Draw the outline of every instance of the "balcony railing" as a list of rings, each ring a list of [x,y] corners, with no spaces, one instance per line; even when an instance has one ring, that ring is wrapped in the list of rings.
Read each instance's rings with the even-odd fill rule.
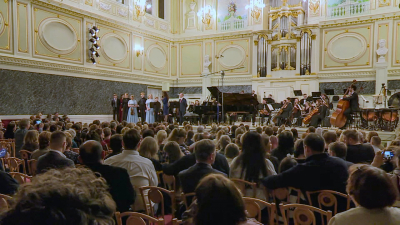
[[[219,24],[221,32],[222,31],[237,30],[245,28],[245,22],[244,20],[234,19],[232,20],[228,20]]]
[[[333,7],[328,7],[327,10],[327,17],[330,18],[350,17],[350,16],[366,14],[370,13],[370,3],[369,1],[365,2],[352,2],[348,1],[340,5]]]

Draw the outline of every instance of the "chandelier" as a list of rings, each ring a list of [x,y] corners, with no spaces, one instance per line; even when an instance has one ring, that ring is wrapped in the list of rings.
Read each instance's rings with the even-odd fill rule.
[[[198,12],[197,14],[201,19],[202,23],[206,25],[208,28],[211,27],[211,23],[213,18],[216,16],[216,12],[215,9],[211,8],[213,7],[209,5],[205,5],[207,6],[201,8]]]

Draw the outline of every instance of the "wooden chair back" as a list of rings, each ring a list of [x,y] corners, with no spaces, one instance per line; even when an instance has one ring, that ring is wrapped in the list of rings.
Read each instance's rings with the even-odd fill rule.
[[[182,193],[181,196],[183,201],[186,208],[187,210],[189,207],[191,202],[193,202],[196,198],[196,193],[192,192],[193,193],[186,193],[188,194]],[[191,198],[191,201],[188,201],[188,198]]]
[[[15,172],[10,172],[9,174],[16,180],[17,180],[19,184],[23,184],[31,181],[32,178],[33,177],[26,174]]]
[[[26,150],[20,150],[19,153],[20,153],[20,157],[25,160],[26,160],[26,161],[31,159],[31,155],[32,153],[30,151]]]
[[[330,223],[329,222],[332,217],[332,212],[330,211],[325,211],[321,209],[312,206],[300,204],[285,204],[287,205],[280,204],[279,206],[281,211],[284,225],[289,225],[289,220],[287,215],[286,217],[288,211],[294,209],[293,214],[293,221],[295,225],[311,225],[309,224],[315,225],[316,223],[315,213],[317,213],[326,218],[327,223]]]
[[[10,158],[6,158],[6,161],[10,172],[19,172],[20,170],[20,165],[22,165],[24,173],[26,170],[24,160],[14,157],[8,157]]]
[[[0,142],[0,148],[5,148],[7,151],[10,157],[15,157],[15,140],[13,139],[1,139]]]
[[[147,187],[141,187],[139,188],[145,207],[146,214],[151,216],[156,217],[156,212],[154,208],[152,203],[158,203],[159,206],[161,206],[161,215],[165,220],[165,206],[163,193],[164,193],[170,196],[171,200],[172,215],[175,215],[175,204],[176,204],[174,191],[169,191],[163,188],[150,186],[145,186]],[[147,195],[145,194],[146,190],[148,190]]]
[[[123,212],[125,213],[116,212],[115,215],[117,221],[117,225],[146,225],[150,224],[157,225],[164,225],[164,219],[162,218],[158,219],[141,213],[133,212]],[[122,223],[122,218],[124,217],[128,217],[125,224]]]
[[[163,185],[164,189],[166,189],[170,191],[175,191],[176,193],[176,181],[174,176],[172,175],[167,175],[163,173],[162,176],[163,181]]]
[[[9,208],[9,201],[13,200],[11,199],[13,198],[7,195],[1,194],[0,195],[0,214],[8,210]]]
[[[278,201],[283,203],[286,204],[290,203],[295,203],[299,204],[300,202],[301,197],[302,193],[300,189],[290,187],[288,188],[280,188],[273,190],[270,191],[271,194],[275,203]],[[296,198],[295,202],[292,202],[294,201],[290,199],[292,191],[296,192]]]
[[[351,199],[349,195],[334,191],[330,190],[322,190],[318,191],[307,191],[306,193],[309,204],[324,210],[327,209],[333,209],[333,215],[336,215],[338,212],[338,197],[344,199],[346,199],[346,210],[350,209],[350,207]],[[314,196],[317,195],[317,198],[318,202],[313,201],[312,196]]]
[[[269,216],[269,224],[274,224],[275,212],[275,204],[273,203],[269,203],[265,201],[259,199],[246,197],[243,197],[244,202],[247,215],[248,218],[255,218],[258,222],[262,222],[261,219],[261,208],[263,207],[267,207]]]
[[[254,198],[256,198],[257,188],[257,184],[255,183],[240,179],[234,178],[230,178],[230,179],[241,192],[243,196]],[[246,196],[246,190],[248,189],[250,188],[252,189],[252,193],[251,196]]]
[[[37,160],[33,159],[29,160],[28,161],[28,168],[30,172],[31,175],[34,176],[36,175],[37,169]]]

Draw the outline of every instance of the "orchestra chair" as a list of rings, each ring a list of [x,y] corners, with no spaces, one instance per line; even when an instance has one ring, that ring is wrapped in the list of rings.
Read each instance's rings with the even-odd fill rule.
[[[16,180],[17,180],[19,184],[23,184],[26,183],[31,182],[32,178],[32,176],[29,176],[29,175],[17,172],[10,172],[9,174]]]
[[[9,158],[10,157],[15,157],[15,140],[13,139],[0,139],[0,148],[5,148],[7,150]]]
[[[24,160],[14,157],[9,157],[5,159],[6,161],[10,172],[19,172],[20,170],[20,166],[22,165],[24,173],[26,172],[26,170]]]
[[[279,188],[274,190],[270,190],[269,193],[271,193],[272,199],[276,206],[276,212],[275,217],[277,224],[279,221],[279,216],[280,216],[284,217],[280,210],[279,204],[289,204],[293,203],[300,204],[300,201],[302,194],[301,190],[294,188],[291,187],[287,188]],[[291,194],[291,193],[295,193],[295,196]]]
[[[168,190],[170,191],[174,191],[176,193],[177,189],[176,191],[176,180],[174,176],[172,175],[167,175],[163,173],[162,176],[163,184],[163,188]]]
[[[122,213],[118,212],[115,212],[115,216],[117,221],[117,225],[146,225],[150,224],[157,225],[163,225],[165,224],[163,219],[162,218],[158,219],[141,213],[133,212],[126,212]],[[128,217],[125,223],[126,224],[123,224],[122,219],[124,217]]]
[[[31,154],[33,154],[29,151],[27,150],[21,150],[19,151],[21,159],[23,159],[25,164],[25,170],[27,166],[28,167],[28,171],[24,171],[25,174],[28,174],[32,172],[29,170],[29,166],[27,161],[31,159]]]
[[[9,202],[12,200],[12,197],[7,195],[1,194],[0,195],[0,214],[8,210],[9,208],[9,204],[10,206]]]
[[[181,220],[179,220],[176,218],[175,217],[172,221],[172,225],[180,225],[186,223]]]
[[[195,192],[189,193],[186,194],[182,192],[181,197],[182,195],[182,199],[187,210],[188,209],[189,209],[191,202],[195,201],[196,199],[196,194]],[[191,198],[190,205],[188,199],[188,198]]]
[[[157,217],[157,213],[152,203],[158,204],[158,207],[161,207],[161,217],[162,217],[164,221],[172,221],[173,216],[174,218],[175,212],[175,205],[176,203],[174,191],[169,191],[163,188],[151,186],[147,186],[143,187],[140,187],[139,189],[142,196],[143,201],[145,204],[145,208],[146,214],[150,216]],[[164,194],[168,195],[171,199],[172,217],[167,220],[166,220],[165,209],[164,195],[162,194]],[[147,190],[148,190],[147,194],[145,194],[146,189]]]
[[[28,167],[29,170],[31,175],[34,176],[36,175],[37,169],[37,160],[33,159],[27,161]]]
[[[243,199],[245,206],[247,217],[256,219],[257,221],[261,223],[262,221],[261,215],[262,216],[261,212],[261,208],[267,207],[268,211],[268,216],[269,224],[274,224],[275,212],[275,208],[276,208],[274,203],[269,203],[265,201],[259,199],[246,197],[243,197]]]
[[[283,220],[283,224],[286,225],[292,224],[293,223],[289,223],[289,210],[292,211],[294,224],[299,224],[303,225],[316,224],[317,222],[315,215],[315,214],[319,214],[324,218],[325,216],[327,225],[332,217],[332,212],[330,211],[325,211],[321,209],[312,206],[300,204],[280,204],[279,207],[281,211]],[[325,220],[323,218],[323,224],[325,224]]]
[[[230,179],[241,192],[243,196],[254,198],[256,198],[257,186],[257,184],[252,182],[247,181],[240,179],[234,178],[230,178]],[[250,188],[252,189],[252,193],[251,196],[246,196],[246,190],[250,189]]]
[[[343,210],[339,211],[339,212],[344,211],[350,209],[351,199],[349,195],[334,191],[330,190],[321,190],[319,191],[306,191],[307,198],[309,203],[309,205],[317,207],[324,210],[331,210],[331,212],[333,208],[333,216],[337,214],[338,213],[338,198],[342,200],[345,200],[346,204],[346,208]],[[317,198],[313,197],[317,195]],[[314,201],[317,200],[317,202]]]

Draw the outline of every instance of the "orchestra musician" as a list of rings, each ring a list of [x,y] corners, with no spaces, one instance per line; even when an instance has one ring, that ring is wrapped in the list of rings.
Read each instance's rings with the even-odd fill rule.
[[[313,107],[311,103],[307,101],[305,101],[303,109],[303,113],[304,115],[308,115],[313,109]]]
[[[308,96],[307,95],[306,93],[303,93],[303,97],[300,101],[300,104],[304,106],[307,101]]]
[[[268,125],[270,122],[271,118],[270,111],[267,105],[266,99],[263,99],[263,101],[261,105],[259,105],[259,109],[262,109],[258,112],[260,112],[261,122],[261,127],[264,123],[264,118],[267,117],[268,119],[266,124]]]
[[[321,99],[317,99],[316,104],[317,109],[318,107],[318,112],[314,115],[312,117],[309,125],[314,127],[318,127],[321,123],[322,121],[325,117],[325,115],[328,109],[328,105]]]
[[[267,98],[268,99],[267,103],[272,104],[270,103],[275,103],[275,99],[274,101],[272,94],[269,94]]]
[[[293,106],[291,102],[290,98],[287,98],[287,100],[284,100],[282,108],[282,113],[280,115],[276,116],[277,122],[277,126],[279,126],[286,122],[287,119],[290,118],[291,113],[293,108]]]
[[[358,95],[356,92],[357,88],[354,84],[350,86],[348,97],[344,96],[343,99],[349,101],[350,105],[350,107],[343,112],[347,119],[347,123],[350,123],[352,120],[351,114],[357,111],[359,111],[359,100]]]
[[[302,125],[302,121],[301,116],[303,108],[300,104],[299,101],[299,99],[295,98],[294,102],[293,111],[292,113],[293,119],[296,119],[296,124],[297,126],[301,126]]]

